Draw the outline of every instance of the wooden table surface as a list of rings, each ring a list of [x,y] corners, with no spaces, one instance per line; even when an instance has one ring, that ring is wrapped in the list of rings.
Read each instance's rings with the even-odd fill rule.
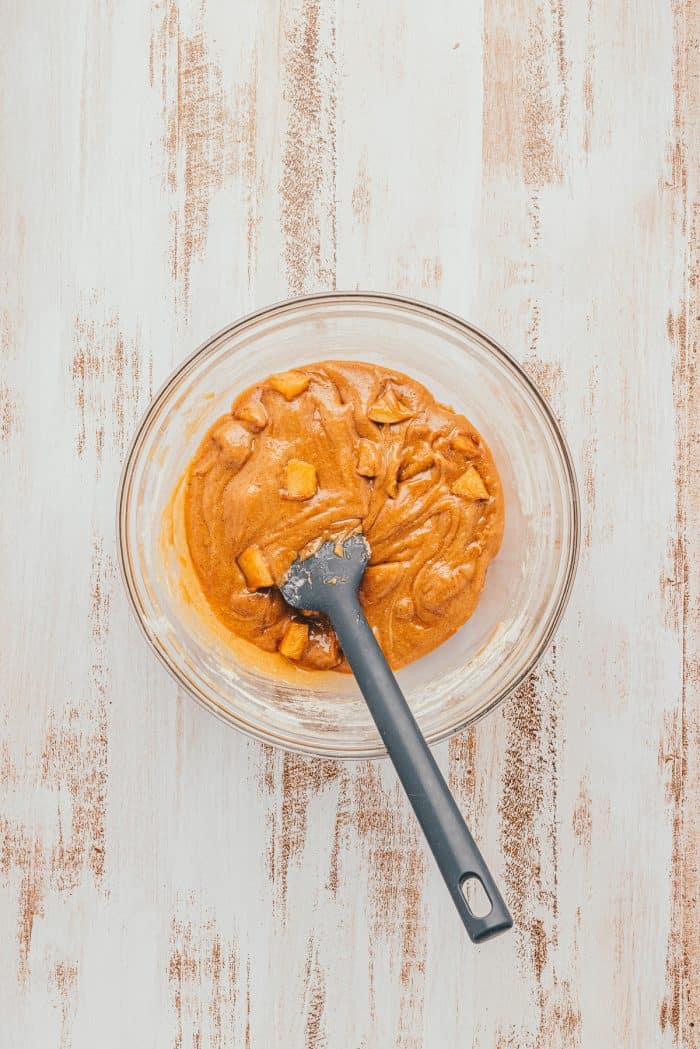
[[[0,0],[0,390],[2,706],[0,716],[0,1042],[4,1049],[221,1049],[694,1048],[700,1044],[699,407],[697,356],[700,265],[699,4],[682,0],[484,0],[284,0]],[[130,615],[115,564],[115,493],[125,446],[154,389],[205,337],[245,312],[296,293],[337,287],[396,291],[442,305],[488,331],[528,367],[563,422],[580,475],[584,540],[578,580],[557,641],[532,679],[496,713],[436,751],[511,904],[514,932],[476,950],[467,940],[386,763],[334,764],[275,752],[229,730],[180,692],[149,651]]]

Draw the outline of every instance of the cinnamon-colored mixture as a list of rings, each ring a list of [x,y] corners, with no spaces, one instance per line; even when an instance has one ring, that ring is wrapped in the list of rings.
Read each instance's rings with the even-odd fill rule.
[[[348,670],[330,624],[322,616],[301,614],[287,606],[277,588],[295,557],[312,551],[321,542],[363,532],[371,547],[371,560],[359,592],[366,615],[394,669],[423,656],[453,634],[471,615],[479,599],[490,560],[499,551],[504,523],[503,497],[496,467],[486,444],[467,419],[435,401],[422,385],[399,373],[366,363],[323,362],[271,377],[243,393],[207,433],[188,471],[185,504],[187,537],[193,564],[213,612],[233,633],[308,668]]]

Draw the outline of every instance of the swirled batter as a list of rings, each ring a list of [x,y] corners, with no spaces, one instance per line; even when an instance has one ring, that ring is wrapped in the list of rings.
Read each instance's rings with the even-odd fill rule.
[[[371,560],[360,589],[361,604],[391,665],[396,669],[426,654],[455,632],[470,616],[478,603],[489,563],[500,547],[504,521],[503,497],[497,470],[486,444],[466,418],[437,402],[421,384],[399,373],[370,364],[353,362],[323,362],[271,377],[244,392],[208,432],[189,468],[185,500],[185,518],[190,555],[207,600],[218,619],[237,635],[268,651],[277,650],[302,668],[348,670],[330,624],[318,614],[303,615],[287,606],[277,588],[295,557],[312,552],[320,542],[362,532],[371,546]]]

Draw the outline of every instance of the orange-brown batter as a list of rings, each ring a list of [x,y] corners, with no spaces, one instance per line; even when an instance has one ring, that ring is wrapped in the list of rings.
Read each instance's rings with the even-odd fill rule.
[[[318,615],[304,616],[287,606],[277,588],[295,556],[311,552],[324,539],[341,539],[361,530],[371,546],[371,560],[359,591],[364,610],[391,665],[396,669],[426,654],[455,632],[475,610],[489,563],[500,547],[504,521],[503,497],[496,467],[486,444],[465,417],[438,403],[421,384],[399,373],[361,362],[323,362],[271,377],[238,396],[230,413],[217,421],[205,437],[188,471],[184,513],[190,554],[205,595],[214,613],[233,633],[310,669],[347,669],[330,624]]]

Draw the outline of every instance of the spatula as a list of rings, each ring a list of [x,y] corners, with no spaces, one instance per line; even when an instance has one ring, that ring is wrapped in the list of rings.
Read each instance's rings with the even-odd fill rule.
[[[323,612],[331,622],[451,895],[472,942],[478,943],[510,928],[512,918],[399,686],[365,617],[358,598],[358,589],[370,556],[369,546],[363,535],[354,535],[340,544],[326,542],[311,557],[293,562],[281,588],[285,600],[295,608]],[[477,879],[488,899],[491,909],[481,917],[473,911],[465,894],[470,879]]]

